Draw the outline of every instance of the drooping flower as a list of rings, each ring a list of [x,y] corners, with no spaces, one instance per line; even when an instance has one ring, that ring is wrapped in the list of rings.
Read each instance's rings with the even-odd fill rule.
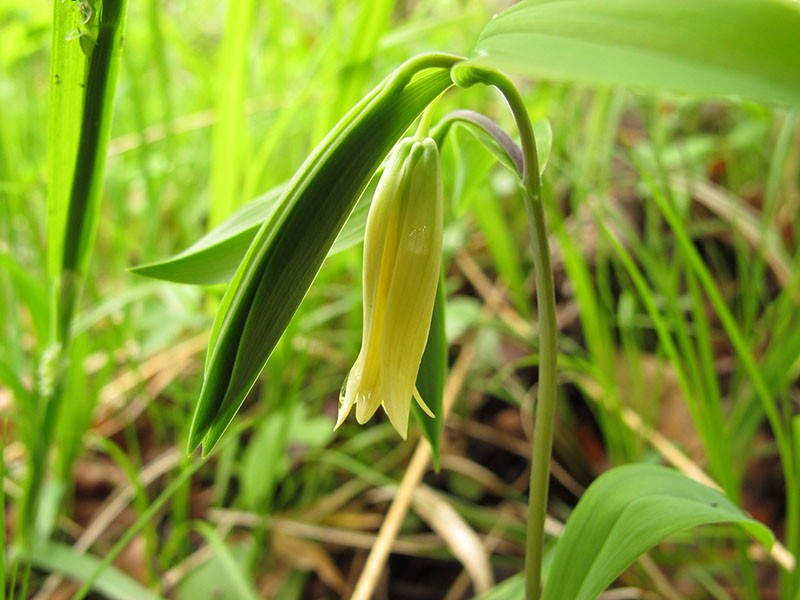
[[[393,426],[405,440],[407,433],[410,404],[412,396],[429,415],[433,416],[416,389],[416,379],[429,331],[439,275],[442,243],[443,213],[442,187],[438,148],[430,137],[420,139],[406,138],[395,147],[377,187],[367,221],[364,245],[363,280],[363,333],[360,353],[342,389],[337,427],[342,424],[355,405],[357,422],[364,424],[382,406]]]

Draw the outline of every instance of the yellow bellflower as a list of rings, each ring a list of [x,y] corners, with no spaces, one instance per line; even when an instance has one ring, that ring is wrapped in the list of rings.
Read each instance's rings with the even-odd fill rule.
[[[430,137],[420,139],[406,138],[395,147],[377,187],[367,220],[364,245],[363,280],[363,330],[361,351],[342,389],[337,428],[343,423],[355,404],[357,422],[364,424],[382,406],[394,428],[405,440],[407,433],[410,404],[412,396],[429,415],[433,416],[416,389],[416,379],[429,331],[439,276],[442,244],[443,214],[442,187],[438,148]]]

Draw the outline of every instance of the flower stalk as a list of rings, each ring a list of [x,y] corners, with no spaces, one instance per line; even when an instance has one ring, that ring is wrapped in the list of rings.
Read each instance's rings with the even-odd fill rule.
[[[512,81],[500,72],[460,62],[451,71],[452,80],[461,87],[469,87],[477,83],[495,86],[503,95],[508,103],[516,122],[520,138],[523,159],[522,172],[523,195],[531,231],[539,322],[539,378],[531,461],[525,567],[526,577],[525,590],[527,600],[537,600],[541,595],[541,579],[544,538],[556,400],[557,350],[557,332],[554,284],[542,200],[539,166],[532,124],[523,100]]]

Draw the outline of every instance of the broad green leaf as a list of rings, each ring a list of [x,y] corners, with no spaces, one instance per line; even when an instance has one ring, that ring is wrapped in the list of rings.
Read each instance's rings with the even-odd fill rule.
[[[161,261],[132,268],[131,272],[144,276],[179,283],[198,285],[211,285],[230,281],[244,257],[249,247],[260,228],[273,214],[287,186],[281,185],[252,200],[217,227],[210,231],[191,246],[173,257]],[[348,249],[363,240],[364,228],[374,188],[375,177],[372,183],[361,197],[330,250],[329,255]]]
[[[656,465],[635,464],[616,468],[599,477],[587,490],[568,519],[562,536],[556,544],[552,565],[547,576],[542,600],[593,600],[609,586],[620,573],[645,552],[672,534],[700,525],[723,523],[737,524],[764,546],[769,547],[775,539],[767,527],[747,516],[723,494],[692,480],[678,472]]]
[[[631,86],[653,91],[672,91],[703,95],[726,95],[779,104],[800,105],[800,3],[790,0],[672,0],[660,2],[631,0],[527,0],[513,6],[496,17],[483,29],[472,57],[476,64],[512,73],[546,79],[594,84]]]
[[[435,416],[429,417],[416,402],[411,402],[412,411],[425,437],[431,446],[434,468],[438,471],[440,463],[440,450],[441,434],[444,426],[443,397],[447,366],[447,341],[445,333],[445,320],[446,292],[443,278],[440,278],[427,342],[418,373],[416,385],[421,396]]]
[[[346,115],[303,165],[289,184],[272,215],[260,229],[227,290],[213,327],[203,386],[189,435],[189,447],[194,450],[202,441],[205,454],[217,443],[257,379],[283,331],[305,295],[330,248],[356,202],[386,154],[427,105],[451,85],[449,69],[457,59],[440,55],[416,59],[411,65],[430,64],[411,78],[408,66],[402,67]]]
[[[78,552],[68,545],[57,542],[47,541],[35,547],[30,557],[32,564],[37,567],[47,571],[60,573],[79,582],[92,577],[102,561],[94,556]],[[159,600],[160,596],[152,592],[127,575],[111,565],[106,565],[95,580],[93,586],[96,591],[101,592],[103,596],[112,600],[129,600],[133,598],[140,600]]]

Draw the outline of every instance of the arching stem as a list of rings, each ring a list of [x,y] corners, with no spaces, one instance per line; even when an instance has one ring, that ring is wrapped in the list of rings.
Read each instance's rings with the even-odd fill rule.
[[[540,597],[543,548],[554,425],[556,397],[557,349],[557,333],[554,286],[544,213],[542,205],[541,184],[535,140],[531,121],[521,96],[511,80],[499,72],[461,62],[452,69],[452,77],[457,86],[466,87],[479,83],[495,86],[502,93],[509,105],[518,127],[523,157],[522,173],[523,195],[532,238],[539,324],[539,368],[538,391],[532,449],[525,564],[526,578],[526,599],[536,600]]]

